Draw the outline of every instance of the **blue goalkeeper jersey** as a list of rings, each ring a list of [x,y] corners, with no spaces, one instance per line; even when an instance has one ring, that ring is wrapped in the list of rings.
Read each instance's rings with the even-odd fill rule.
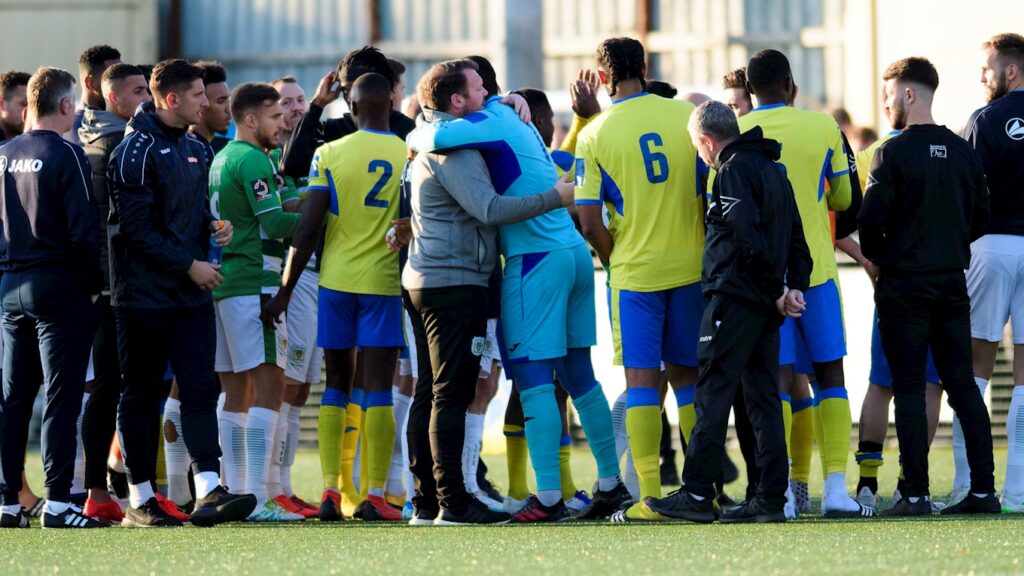
[[[418,152],[442,151],[467,148],[478,150],[486,162],[495,191],[500,195],[521,196],[540,194],[552,188],[558,179],[558,171],[549,151],[534,126],[523,122],[511,107],[501,104],[498,97],[491,97],[483,109],[460,119],[429,124],[419,127],[406,138],[409,149]],[[506,257],[532,253],[539,253],[573,247],[584,242],[566,209],[560,209],[517,223],[499,226],[499,231],[502,254]]]

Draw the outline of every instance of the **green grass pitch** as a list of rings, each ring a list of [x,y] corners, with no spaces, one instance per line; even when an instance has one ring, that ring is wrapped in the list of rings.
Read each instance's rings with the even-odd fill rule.
[[[1024,572],[1024,518],[1007,515],[982,520],[956,519],[824,521],[812,515],[782,526],[698,526],[681,523],[654,525],[569,524],[554,526],[526,526],[423,528],[350,522],[339,525],[321,525],[312,520],[299,525],[228,525],[206,530],[192,527],[156,530],[45,531],[38,529],[0,531],[0,574],[152,574],[156,575],[297,574],[618,574],[862,574],[1008,574]],[[302,452],[293,475],[299,494],[312,501],[319,495],[319,464],[315,452]],[[952,472],[950,450],[937,448],[931,455],[933,493],[947,493]],[[594,468],[584,448],[574,451],[574,470],[577,486],[588,486],[594,481]],[[879,478],[882,494],[890,494],[895,483],[896,453],[888,453]],[[487,456],[493,480],[502,485],[506,478],[504,456]],[[29,461],[29,478],[38,491],[42,472],[35,453]],[[821,494],[820,466],[812,461],[812,494]],[[995,459],[1000,480],[1006,453],[1002,450]],[[726,489],[738,497],[742,491],[742,480]],[[852,492],[857,470],[851,463],[849,469]]]

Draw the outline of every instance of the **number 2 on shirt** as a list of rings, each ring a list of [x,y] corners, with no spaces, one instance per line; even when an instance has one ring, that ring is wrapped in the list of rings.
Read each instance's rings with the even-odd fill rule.
[[[663,140],[659,134],[652,132],[640,135],[639,142],[641,152],[645,165],[646,175],[649,182],[653,184],[661,183],[667,181],[668,177],[668,160],[664,153],[653,150],[655,147],[660,148],[663,144]]]
[[[374,186],[366,196],[363,204],[368,207],[389,208],[389,201],[377,198],[377,196],[383,189],[390,179],[393,173],[393,169],[391,163],[383,160],[374,160],[369,163],[368,172],[373,173],[382,172]]]

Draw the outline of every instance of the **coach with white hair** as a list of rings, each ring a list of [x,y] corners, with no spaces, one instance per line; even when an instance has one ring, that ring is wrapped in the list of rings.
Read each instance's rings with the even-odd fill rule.
[[[0,527],[28,528],[28,519],[19,504],[29,419],[39,384],[37,373],[41,365],[46,399],[42,429],[42,446],[47,492],[42,524],[47,528],[83,528],[104,527],[108,524],[87,518],[69,503],[76,448],[76,427],[96,318],[95,303],[103,286],[100,262],[100,226],[87,159],[81,148],[68,143],[60,136],[70,130],[74,119],[74,76],[58,68],[40,68],[28,82],[28,113],[33,129],[0,147],[0,219],[3,223],[0,257],[4,355],[3,394],[0,403],[0,489],[4,493]]]
[[[778,380],[779,328],[786,316],[798,317],[805,307],[802,292],[807,288],[812,264],[793,192],[779,159],[780,143],[765,138],[758,126],[741,135],[734,113],[724,104],[714,101],[701,104],[690,117],[689,131],[703,161],[717,170],[706,218],[706,243],[703,260],[702,287],[707,303],[701,323],[698,351],[699,369],[695,402],[697,419],[686,454],[682,489],[663,499],[646,498],[644,504],[651,510],[666,516],[700,522],[714,521],[715,482],[720,475],[729,412],[738,387],[742,386],[747,411],[757,436],[758,462],[763,471],[754,497],[721,515],[722,522],[785,522],[783,509],[788,479],[788,465]]]

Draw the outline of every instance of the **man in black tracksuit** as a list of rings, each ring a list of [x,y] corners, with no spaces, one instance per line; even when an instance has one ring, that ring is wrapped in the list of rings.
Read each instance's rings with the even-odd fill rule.
[[[38,387],[40,368],[46,397],[42,430],[42,446],[48,503],[41,522],[45,528],[88,528],[109,526],[81,515],[81,510],[69,505],[76,448],[76,425],[96,318],[94,304],[102,288],[99,219],[88,174],[88,162],[81,149],[61,139],[74,122],[74,78],[67,71],[42,67],[29,82],[29,115],[34,118],[34,129],[0,147],[0,220],[3,224],[0,252],[4,360],[2,397],[0,403],[0,489],[4,493],[0,527],[29,527],[19,503],[29,421]]]
[[[166,60],[154,68],[150,85],[155,101],[143,104],[131,119],[126,137],[111,155],[106,176],[119,227],[110,237],[112,260],[111,298],[115,309],[123,386],[116,419],[129,479],[129,505],[124,524],[140,526],[172,526],[181,524],[158,507],[151,485],[157,452],[151,440],[153,424],[159,417],[161,384],[169,358],[179,385],[182,414],[182,434],[192,460],[197,500],[191,523],[201,525],[245,519],[256,505],[254,495],[231,495],[220,484],[218,431],[215,410],[219,388],[214,371],[215,336],[213,302],[209,292],[221,283],[218,267],[206,262],[214,220],[208,203],[206,146],[186,131],[207,105],[200,69],[182,60]],[[231,226],[227,222],[214,234],[222,245],[230,242]]]
[[[865,198],[858,220],[863,253],[880,268],[875,294],[882,344],[892,370],[895,418],[906,489],[901,500],[883,514],[897,516],[931,514],[928,485],[928,439],[925,400],[926,360],[929,344],[949,402],[960,418],[971,470],[971,493],[961,502],[943,510],[943,514],[1000,513],[1000,504],[994,493],[992,440],[989,416],[973,379],[970,322],[970,304],[964,272],[971,259],[970,243],[984,234],[989,221],[989,203],[983,167],[970,145],[945,127],[935,125],[931,112],[932,99],[939,80],[933,64],[922,58],[908,58],[891,64],[884,74],[886,104],[894,129],[903,131],[876,150],[870,171]]]
[[[734,114],[723,103],[709,102],[699,106],[690,119],[690,133],[704,161],[717,169],[706,219],[707,230],[701,286],[708,301],[701,324],[698,354],[700,362],[695,401],[697,419],[685,457],[682,489],[663,499],[645,498],[644,506],[665,516],[706,523],[714,520],[712,501],[716,498],[715,482],[720,475],[729,411],[738,386],[742,386],[747,412],[757,436],[758,463],[762,471],[755,497],[722,515],[722,522],[784,522],[788,469],[784,428],[778,386],[779,329],[786,315],[798,317],[805,306],[802,294],[808,284],[812,263],[791,186],[779,161],[781,147],[776,141],[765,139],[759,127],[740,135]]]

